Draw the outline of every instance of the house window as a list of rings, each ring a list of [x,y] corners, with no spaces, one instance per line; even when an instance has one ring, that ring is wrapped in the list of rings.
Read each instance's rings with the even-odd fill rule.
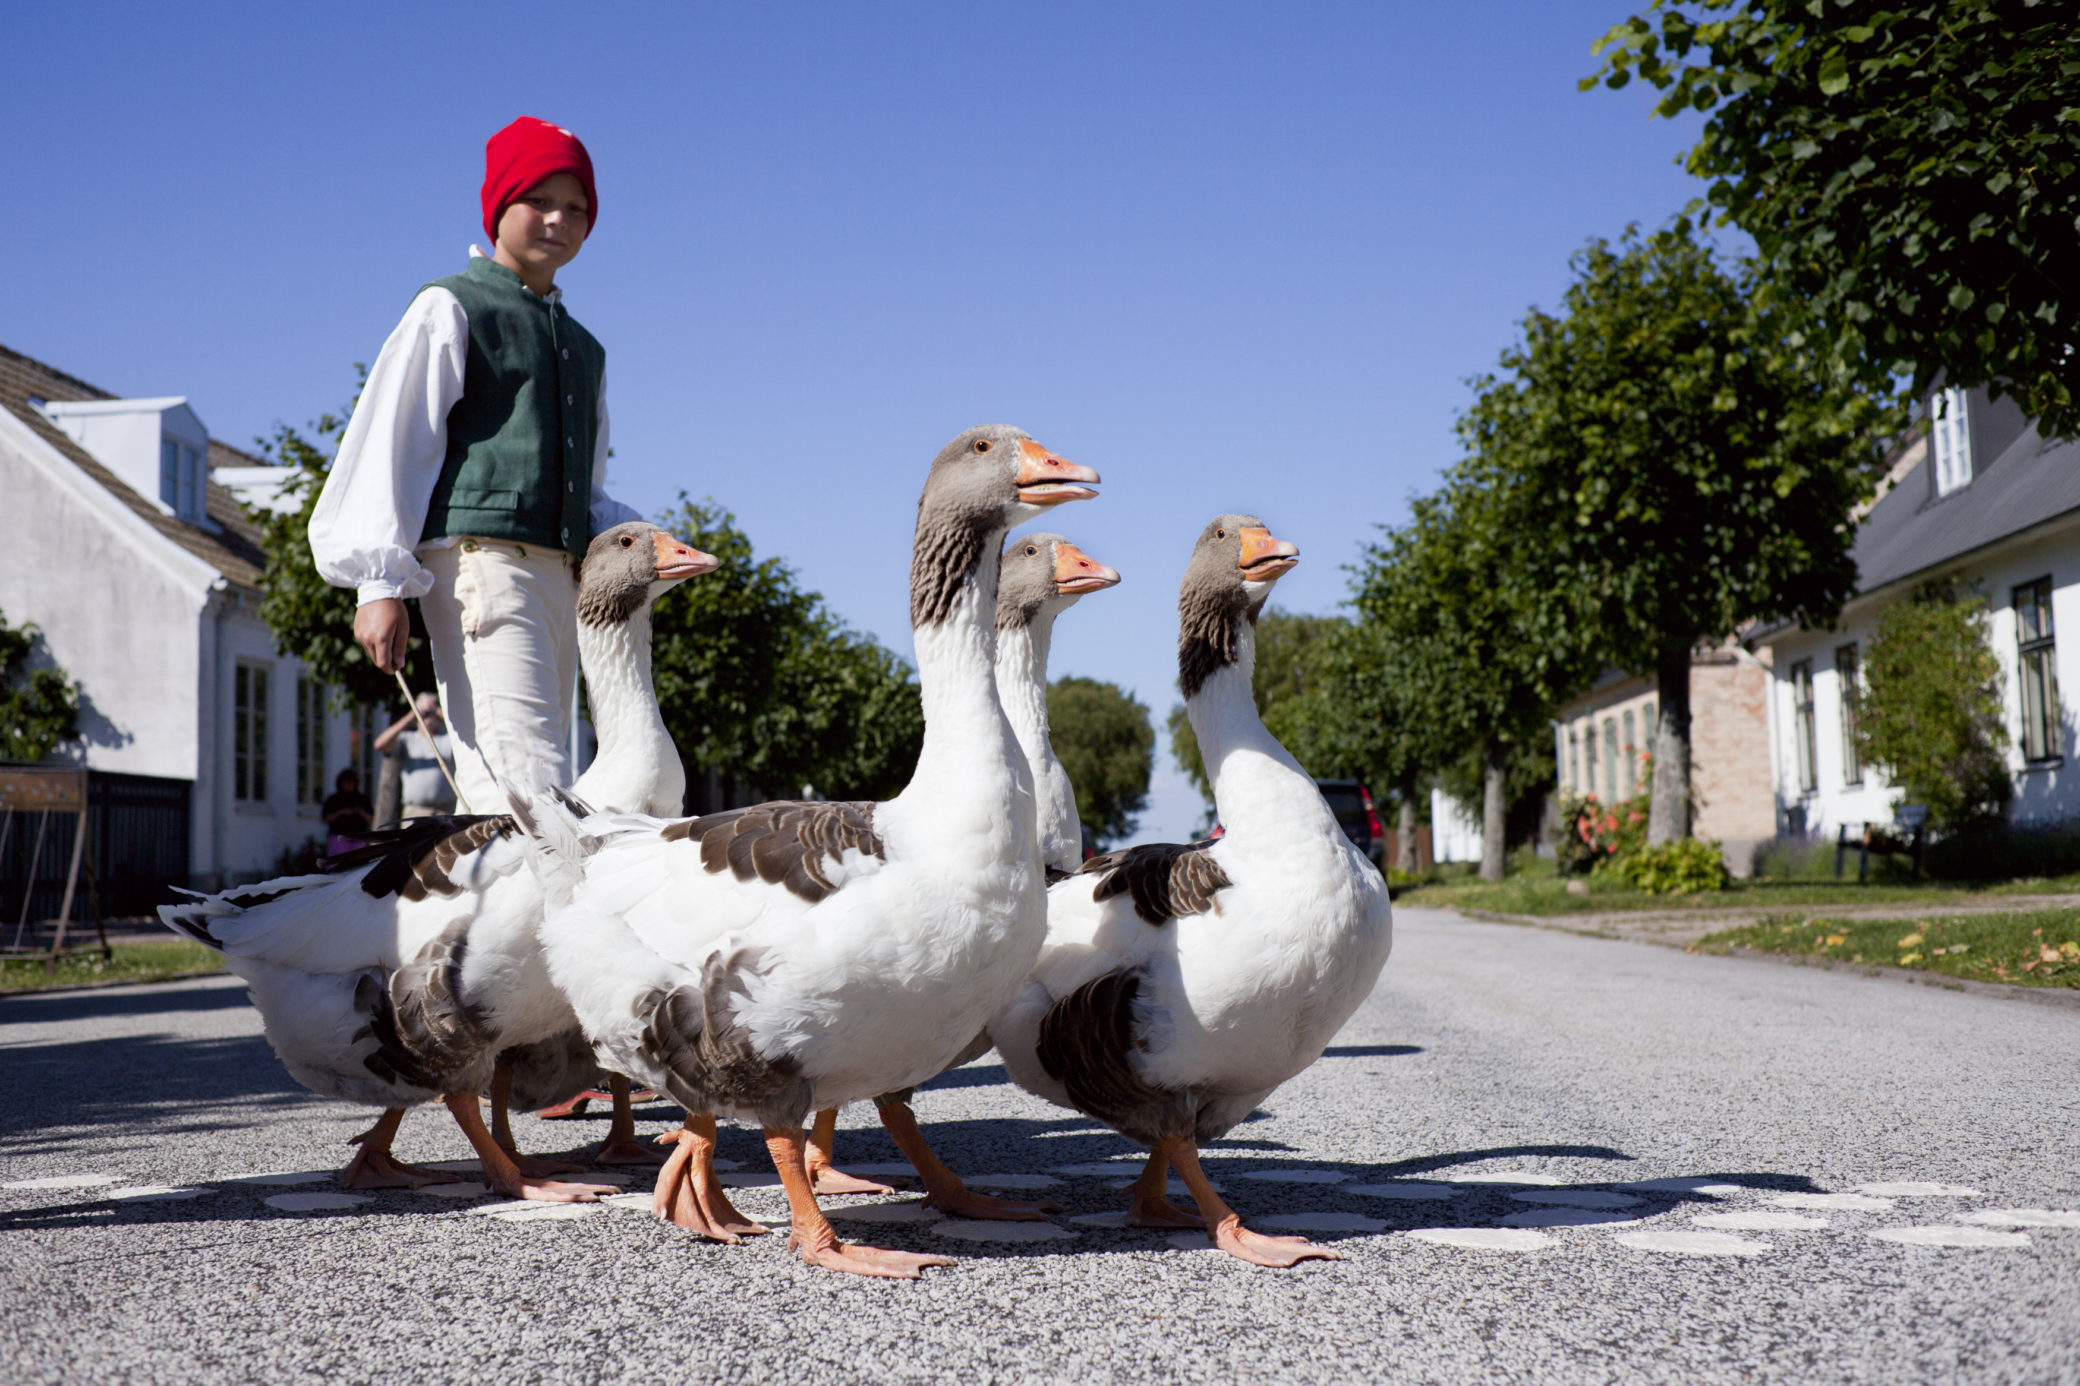
[[[1605,717],[1602,727],[1604,756],[1603,765],[1606,801],[1615,803],[1618,798],[1618,784],[1617,771],[1619,755],[1619,746],[1615,719]]]
[[[267,798],[267,760],[269,667],[265,665],[240,662],[235,669],[233,757],[233,789],[235,801],[263,804]]]
[[[299,677],[297,684],[296,727],[297,760],[296,765],[297,803],[307,805],[320,805],[326,796],[325,779],[325,692],[323,683],[308,677]]]
[[[1627,797],[1637,793],[1637,764],[1638,744],[1635,739],[1635,711],[1628,710],[1623,715],[1624,737],[1624,781]]]
[[[196,449],[170,438],[162,438],[160,466],[160,498],[182,518],[195,519],[202,513],[201,495],[203,486],[201,457]]]
[[[1811,659],[1794,663],[1789,669],[1794,703],[1794,737],[1798,786],[1801,793],[1813,793],[1817,787],[1815,710]]]
[[[376,790],[379,758],[373,746],[379,731],[377,725],[378,709],[372,705],[359,705],[353,710],[350,734],[350,762],[359,773],[362,791],[373,798]]]
[[[1834,657],[1840,707],[1843,769],[1844,787],[1860,786],[1863,778],[1859,747],[1860,684],[1857,646],[1853,643],[1836,648]]]
[[[2016,617],[2023,728],[2022,741],[2025,760],[2033,762],[2056,760],[2062,755],[2050,577],[2014,587],[2012,597]]]
[[[1947,495],[1969,484],[1973,476],[1966,394],[1962,390],[1950,389],[1940,393],[1931,420],[1932,445],[1938,496]]]
[[[1584,757],[1585,779],[1579,782],[1585,793],[1594,798],[1596,773],[1598,762],[1598,744],[1597,733],[1593,720],[1586,722],[1583,735],[1585,751]]]
[[[1580,769],[1580,729],[1570,728],[1567,739],[1567,777],[1570,788],[1577,793],[1581,792],[1582,784]]]

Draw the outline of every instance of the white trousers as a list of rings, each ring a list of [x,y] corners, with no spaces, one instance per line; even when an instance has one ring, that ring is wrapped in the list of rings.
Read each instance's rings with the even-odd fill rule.
[[[577,588],[567,553],[507,541],[467,538],[456,544],[417,554],[435,581],[420,603],[430,642],[442,706],[455,750],[457,782],[469,813],[504,813],[509,805],[501,785],[529,792],[568,784],[572,781],[570,741],[578,671],[575,612]]]

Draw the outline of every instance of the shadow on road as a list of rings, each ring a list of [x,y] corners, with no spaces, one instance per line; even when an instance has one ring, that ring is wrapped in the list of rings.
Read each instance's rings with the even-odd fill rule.
[[[277,1062],[263,1037],[250,1036],[183,1039],[159,1033],[61,1043],[8,1046],[0,1063],[0,1147],[13,1157],[103,1143],[109,1132],[147,1127],[164,1135],[250,1123],[254,1107],[312,1101]],[[228,993],[244,1005],[243,991]]]

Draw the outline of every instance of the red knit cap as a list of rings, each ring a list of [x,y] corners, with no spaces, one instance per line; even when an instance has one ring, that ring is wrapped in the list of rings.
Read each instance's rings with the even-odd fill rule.
[[[486,144],[486,172],[482,190],[483,221],[487,234],[496,242],[497,226],[504,210],[531,188],[558,173],[570,173],[580,181],[589,203],[589,227],[596,226],[599,209],[592,164],[584,145],[566,129],[536,118],[521,116],[492,136]]]

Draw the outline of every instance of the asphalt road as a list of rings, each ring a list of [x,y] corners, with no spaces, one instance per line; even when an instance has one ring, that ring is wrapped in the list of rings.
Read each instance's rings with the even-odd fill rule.
[[[961,1262],[918,1283],[869,1282],[803,1268],[774,1237],[718,1248],[617,1205],[518,1220],[492,1200],[392,1191],[344,1208],[303,1209],[366,1116],[306,1096],[273,1061],[240,989],[222,980],[0,1001],[0,1382],[776,1381],[2076,1382],[2080,1369],[2080,1012],[1862,977],[1405,911],[1384,983],[1323,1061],[1211,1152],[1207,1167],[1256,1227],[1317,1227],[1348,1259],[1266,1271],[1150,1233],[1078,1222],[1118,1206],[1098,1163],[1134,1169],[1125,1141],[1011,1090],[989,1058],[945,1078],[918,1106],[942,1153],[964,1174],[1041,1187],[1068,1210],[1030,1241],[969,1240],[1005,1225],[943,1224],[892,1199],[829,1201],[897,1210],[852,1226],[879,1244],[953,1252]],[[433,1162],[469,1153],[445,1113],[408,1118],[399,1154]],[[538,1152],[582,1150],[605,1122],[522,1120],[520,1139]],[[849,1114],[840,1157],[854,1168],[896,1158],[864,1110]],[[785,1215],[776,1189],[752,1184],[739,1206],[773,1222]],[[763,1148],[740,1129],[723,1147],[757,1181]],[[300,1174],[313,1182],[239,1183],[244,1176]]]

